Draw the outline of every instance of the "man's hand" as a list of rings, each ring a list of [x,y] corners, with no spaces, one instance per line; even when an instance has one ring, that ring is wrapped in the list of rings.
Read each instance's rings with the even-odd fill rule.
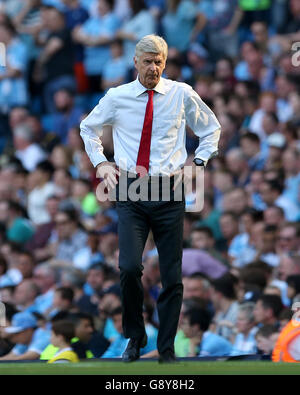
[[[120,176],[120,172],[117,170],[116,165],[115,163],[107,161],[105,161],[100,163],[97,167],[96,174],[98,178],[102,178],[105,186],[107,187],[108,191],[109,191],[115,188],[115,187],[118,183],[117,176]]]

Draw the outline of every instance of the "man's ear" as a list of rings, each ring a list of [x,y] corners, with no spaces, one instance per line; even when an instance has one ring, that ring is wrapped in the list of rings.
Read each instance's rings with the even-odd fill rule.
[[[135,55],[133,58],[135,67],[137,70],[137,65],[138,61]]]

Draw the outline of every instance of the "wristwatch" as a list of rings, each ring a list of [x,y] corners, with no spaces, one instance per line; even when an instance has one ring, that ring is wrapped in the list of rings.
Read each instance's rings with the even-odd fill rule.
[[[196,158],[192,161],[194,162],[196,166],[205,166],[205,163],[202,159]]]

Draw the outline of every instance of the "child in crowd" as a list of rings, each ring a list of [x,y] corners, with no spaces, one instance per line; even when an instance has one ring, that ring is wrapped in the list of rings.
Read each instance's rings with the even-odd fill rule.
[[[71,343],[71,339],[75,336],[75,332],[74,325],[72,322],[65,320],[60,320],[62,321],[53,322],[52,326],[51,337],[51,342],[54,346],[59,348],[59,349],[53,358],[48,361],[48,363],[76,362],[79,362],[79,359],[76,353],[72,350]]]

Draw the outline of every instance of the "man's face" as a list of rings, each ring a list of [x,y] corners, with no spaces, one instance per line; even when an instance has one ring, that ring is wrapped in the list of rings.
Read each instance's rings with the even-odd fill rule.
[[[148,89],[153,89],[158,83],[165,67],[166,61],[162,54],[150,53],[142,53],[138,59],[134,57],[135,68],[136,68],[139,74],[139,79],[142,85],[144,85]]]
[[[186,299],[194,297],[200,297],[198,298],[208,299],[209,297],[208,290],[205,289],[202,279],[192,278],[187,278],[184,283],[184,298]]]
[[[211,239],[207,233],[199,231],[193,231],[191,235],[191,244],[192,248],[202,249],[206,250],[207,249],[212,248],[213,244],[213,240]]]
[[[293,251],[297,250],[298,243],[297,240],[296,229],[293,227],[283,227],[279,234],[279,248],[283,251]]]
[[[84,342],[88,342],[90,340],[94,330],[93,329],[92,325],[89,319],[81,319],[79,324],[76,326],[75,330],[75,334],[80,340]]]
[[[254,314],[255,322],[258,323],[264,323],[264,322],[266,318],[266,310],[263,305],[262,301],[258,300],[255,305],[253,313]]]

